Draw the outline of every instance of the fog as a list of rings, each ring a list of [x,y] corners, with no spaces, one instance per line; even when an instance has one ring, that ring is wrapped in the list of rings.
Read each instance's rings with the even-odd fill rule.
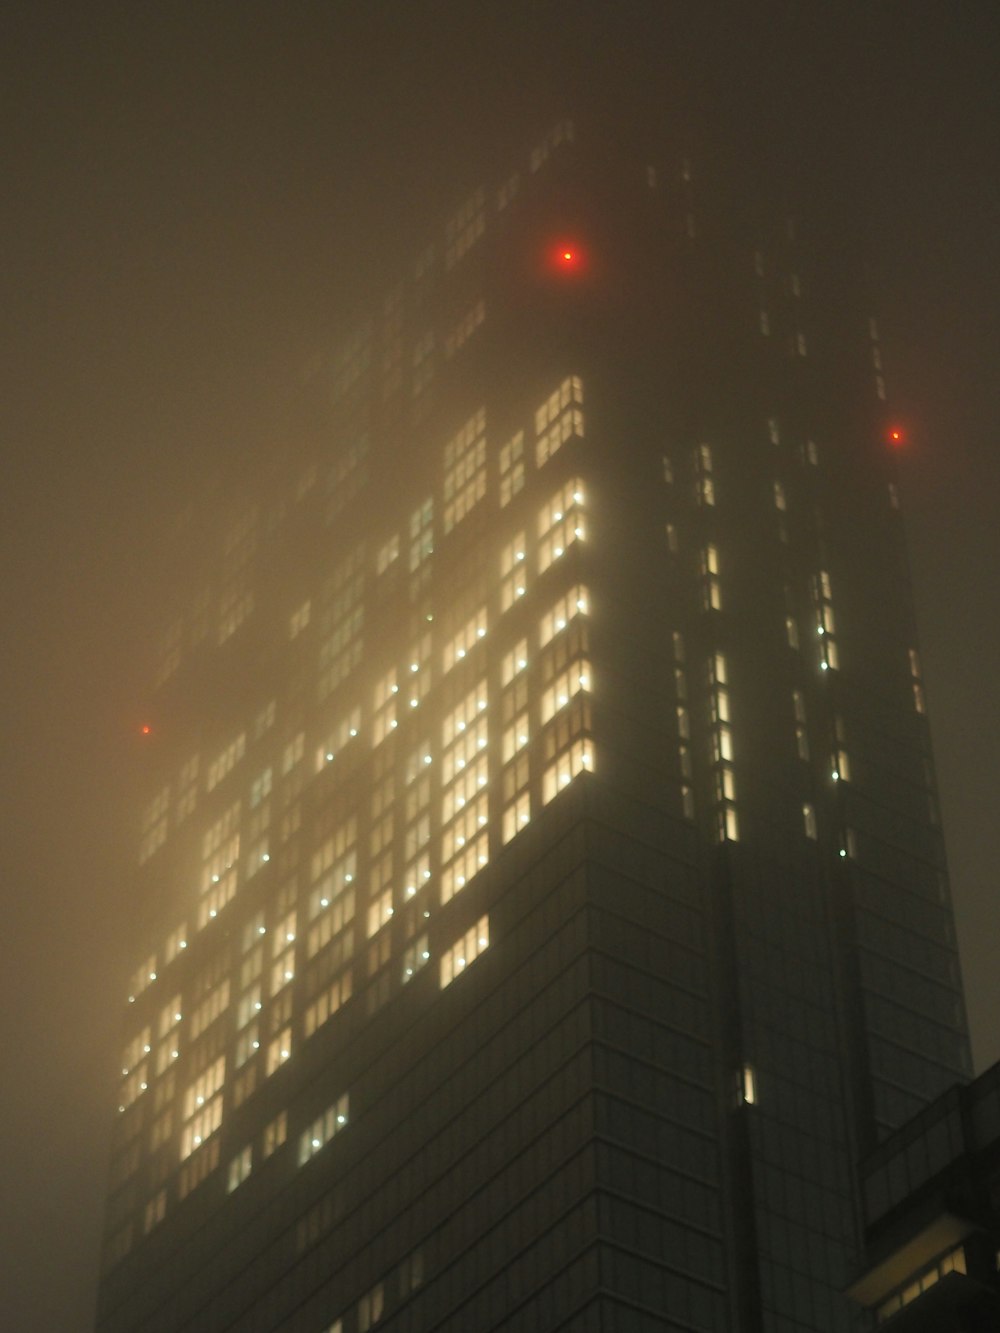
[[[996,614],[1000,416],[1000,200],[995,69],[1000,17],[990,5],[794,1],[746,6],[693,3],[293,3],[288,4],[23,6],[5,18],[3,112],[6,173],[1,277],[4,326],[3,461],[3,994],[8,1056],[3,1074],[0,1326],[37,1333],[81,1333],[92,1324],[107,1155],[129,951],[130,894],[151,640],[163,623],[165,525],[206,478],[267,454],[285,428],[287,400],[313,355],[334,343],[365,292],[380,294],[420,238],[419,220],[442,212],[474,170],[478,143],[495,141],[510,117],[569,110],[580,87],[627,99],[635,83],[723,123],[763,115],[816,207],[851,212],[868,241],[880,300],[890,397],[909,438],[900,460],[925,672],[977,1069],[999,1059],[996,877],[991,843],[998,778],[1000,628]],[[854,193],[846,199],[838,183],[845,164]]]

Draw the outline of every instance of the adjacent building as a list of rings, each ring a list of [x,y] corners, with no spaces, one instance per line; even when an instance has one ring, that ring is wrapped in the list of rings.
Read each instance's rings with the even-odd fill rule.
[[[135,893],[141,942],[128,1002],[98,1321],[100,1333],[363,1333],[367,1330],[848,1330],[857,1317],[846,1295],[863,1228],[854,1163],[971,1068],[908,576],[878,325],[842,249],[756,192],[714,178],[711,161],[565,118],[457,199],[444,225],[312,375],[312,425],[289,430],[274,458],[208,493],[183,516],[172,545],[177,595],[153,682]]]
[[[887,1333],[989,1333],[1000,1325],[1000,1067],[996,1065],[970,1084],[952,1089],[882,1143],[863,1164],[862,1183],[865,1229],[864,1264],[850,1291],[857,1302],[872,1311]]]

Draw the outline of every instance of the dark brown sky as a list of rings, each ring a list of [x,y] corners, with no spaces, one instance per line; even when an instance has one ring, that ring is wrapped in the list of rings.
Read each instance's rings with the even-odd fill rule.
[[[891,390],[912,438],[902,465],[924,659],[978,1067],[1000,1058],[997,880],[993,850],[1000,787],[1000,631],[998,627],[1000,384],[1000,107],[996,76],[1000,13],[994,0],[617,1],[411,0],[136,5],[95,3],[5,6],[0,91],[5,201],[0,239],[3,645],[0,673],[5,722],[0,758],[4,1060],[0,1099],[0,1327],[37,1333],[80,1333],[90,1328],[123,987],[129,967],[127,869],[133,853],[132,784],[148,630],[158,620],[157,530],[211,467],[268,442],[279,385],[335,334],[360,289],[382,290],[384,268],[410,247],[398,221],[440,191],[514,109],[560,99],[557,70],[625,90],[640,69],[645,78],[767,114],[784,126],[822,202],[827,161],[854,162],[855,207],[880,268]]]

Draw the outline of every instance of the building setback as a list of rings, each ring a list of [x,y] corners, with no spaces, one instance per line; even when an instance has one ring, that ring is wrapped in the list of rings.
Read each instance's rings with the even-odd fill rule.
[[[176,535],[177,614],[164,636],[155,688],[137,885],[142,949],[129,997],[98,1322],[99,1333],[362,1333],[366,1330],[847,1330],[862,1217],[853,1163],[970,1069],[965,1022],[906,563],[878,329],[847,257],[769,201],[712,180],[711,165],[672,147],[632,151],[585,121],[559,120],[524,158],[464,197],[436,238],[312,379],[323,412],[281,460],[193,505]]]

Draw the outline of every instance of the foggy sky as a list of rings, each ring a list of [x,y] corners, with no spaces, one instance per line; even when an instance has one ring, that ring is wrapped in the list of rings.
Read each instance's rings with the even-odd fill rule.
[[[36,1333],[84,1333],[92,1315],[125,980],[131,968],[127,876],[135,855],[135,782],[150,636],[161,624],[157,532],[212,469],[264,449],[280,427],[280,387],[346,327],[364,291],[379,295],[418,242],[398,221],[454,199],[483,137],[499,134],[514,107],[571,113],[574,85],[626,90],[635,75],[766,114],[786,129],[822,202],[828,154],[856,162],[856,209],[877,263],[890,398],[911,439],[901,464],[923,658],[977,1068],[1000,1059],[997,879],[992,843],[1000,784],[998,452],[1000,441],[1000,110],[995,73],[1000,14],[994,0],[928,0],[618,1],[380,0],[276,3],[22,5],[4,19],[0,112],[5,144],[0,297],[3,319],[2,625],[3,997],[7,1052],[0,1084],[0,1328]]]

